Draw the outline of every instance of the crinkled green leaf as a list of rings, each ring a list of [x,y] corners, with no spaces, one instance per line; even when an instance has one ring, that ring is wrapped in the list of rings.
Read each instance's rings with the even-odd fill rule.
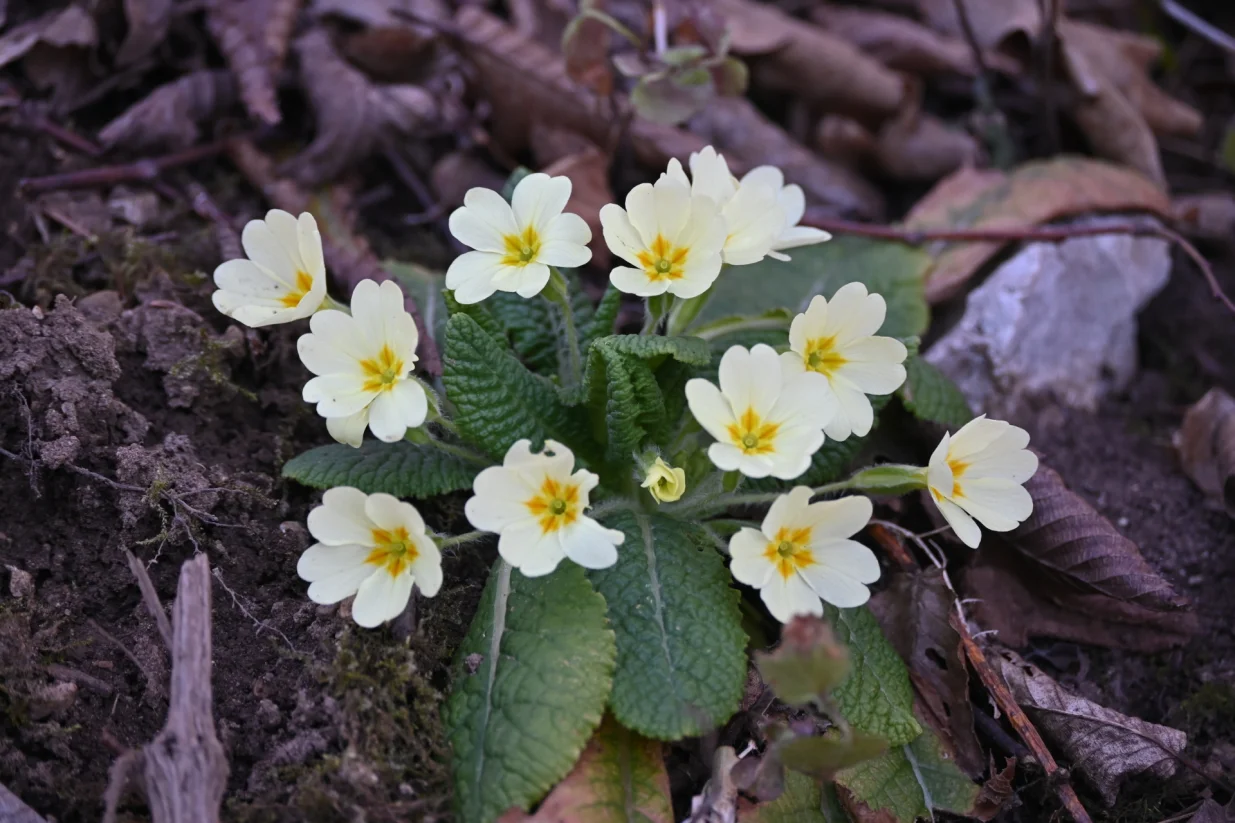
[[[911,742],[923,731],[913,713],[913,692],[906,666],[883,634],[875,618],[866,606],[842,610],[825,603],[825,616],[835,631],[836,639],[848,648],[850,659],[850,675],[831,692],[845,719],[856,729],[885,739],[891,747]]]
[[[774,800],[762,803],[740,815],[740,823],[834,823],[823,814],[822,781],[803,774],[789,771],[784,774],[784,792]]]
[[[845,236],[821,244],[790,250],[791,262],[779,261],[769,258],[756,264],[726,269],[712,287],[710,299],[698,318],[703,322],[734,315],[753,315],[770,309],[783,308],[796,313],[804,310],[814,295],[821,294],[829,298],[844,284],[855,281],[864,283],[871,292],[882,294],[887,304],[887,317],[879,334],[896,337],[921,334],[929,322],[929,312],[923,293],[923,277],[932,260],[927,253],[917,248],[889,241]]]
[[[566,444],[587,462],[596,453],[582,416],[562,403],[556,386],[546,378],[534,374],[489,336],[475,320],[465,314],[457,314],[451,317],[446,327],[442,382],[455,411],[454,420],[463,435],[496,459],[501,459],[512,443],[526,437],[536,444],[550,437]]]
[[[906,408],[918,418],[943,425],[953,432],[973,419],[973,414],[964,395],[953,381],[924,359],[915,355],[906,360],[907,380],[898,392]]]
[[[743,693],[746,674],[745,635],[741,627],[738,592],[729,586],[729,575],[721,559],[698,526],[661,515],[621,512],[606,518],[606,524],[626,534],[616,566],[588,573],[609,606],[609,617],[617,635],[618,661],[610,707],[620,723],[651,738],[670,740],[701,734],[722,725],[737,710]]]
[[[595,309],[590,319],[585,323],[580,323],[580,343],[581,347],[584,351],[590,343],[597,339],[613,335],[622,300],[622,292],[610,284]]]
[[[475,475],[489,462],[483,458],[469,459],[446,452],[431,444],[415,444],[405,441],[390,443],[367,439],[359,449],[343,444],[333,444],[312,449],[288,461],[283,467],[282,475],[311,487],[324,489],[340,486],[353,486],[366,493],[382,492],[399,497],[422,498],[470,488]]]
[[[606,717],[588,744],[575,767],[553,790],[537,810],[536,819],[547,821],[577,821],[589,823],[674,823],[668,775],[665,767],[661,743],[644,738]]]
[[[472,318],[502,348],[511,348],[511,343],[504,326],[492,311],[490,301],[482,301],[470,304],[461,304],[455,298],[452,291],[443,288],[441,295],[449,316],[457,314],[465,314]]]
[[[453,675],[452,693],[444,709],[444,721],[453,749],[453,768],[459,817],[465,823],[489,823],[511,807],[527,809],[569,771],[600,721],[611,686],[615,656],[614,633],[606,624],[604,599],[593,590],[580,567],[567,561],[550,575],[529,579],[499,559],[490,576],[473,622],[459,649]]]
[[[509,292],[497,292],[482,303],[495,319],[521,360],[533,371],[547,375],[557,374],[561,362],[565,360],[565,330],[560,308],[541,296],[528,299]],[[590,327],[594,316],[594,306],[579,286],[577,276],[570,270],[561,270],[569,285],[572,309],[577,329],[583,330]]]
[[[873,810],[884,810],[901,823],[912,823],[916,818],[932,818],[932,810],[947,811],[966,816],[972,809],[980,789],[955,764],[932,732],[925,732],[910,743],[892,750],[883,756],[840,772],[836,778],[837,784],[844,787],[859,801]]]
[[[595,340],[593,346],[603,346],[614,351],[645,359],[650,359],[667,356],[684,363],[695,365],[707,365],[711,356],[709,346],[705,341],[695,337],[671,337],[655,335],[628,335],[613,335]]]

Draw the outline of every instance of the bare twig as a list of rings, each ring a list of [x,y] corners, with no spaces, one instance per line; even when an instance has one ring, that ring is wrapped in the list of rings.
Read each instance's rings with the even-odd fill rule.
[[[1172,229],[1152,223],[1113,223],[1102,225],[1076,225],[1042,226],[1013,229],[931,229],[915,230],[849,221],[825,216],[809,211],[801,223],[833,233],[882,239],[913,245],[939,241],[952,242],[1054,242],[1079,237],[1119,234],[1138,236],[1155,236],[1175,244],[1194,262],[1209,286],[1212,297],[1235,314],[1235,304],[1220,286],[1211,266],[1193,245]]]
[[[162,697],[165,693],[164,686],[160,681],[123,642],[110,633],[92,619],[87,618],[87,622],[100,638],[110,643],[122,652],[142,673],[146,681],[150,693]]]
[[[1229,52],[1235,53],[1235,38],[1206,21],[1174,0],[1161,0],[1161,6],[1164,12],[1177,22],[1211,43]]]
[[[1055,85],[1054,80],[1056,51],[1059,47],[1058,28],[1062,16],[1063,0],[1044,0],[1046,8],[1046,17],[1038,46],[1040,53],[1042,100],[1046,131],[1051,149],[1055,153],[1059,153],[1061,146],[1061,138],[1058,119],[1058,106],[1055,94]]]
[[[101,679],[64,665],[52,663],[45,666],[47,673],[60,680],[69,681],[90,689],[101,694],[109,696],[114,693],[113,687]],[[0,820],[5,820],[1,814]]]
[[[231,140],[221,140],[159,157],[140,160],[132,163],[101,167],[34,178],[26,178],[19,181],[18,188],[23,194],[34,194],[52,191],[110,185],[124,182],[151,181],[170,169],[189,164],[220,154],[227,150]]]
[[[277,628],[265,621],[261,620],[254,616],[246,606],[243,600],[225,581],[219,568],[215,568],[212,572],[213,576],[224,590],[231,598],[234,606],[258,628],[258,634],[263,629],[268,630],[281,637],[293,653],[299,653],[288,636]]]
[[[144,565],[129,551],[125,549],[125,554],[130,570],[137,580],[145,605],[153,618],[163,639],[169,650],[172,648],[172,632],[170,623],[156,592],[154,586]]]

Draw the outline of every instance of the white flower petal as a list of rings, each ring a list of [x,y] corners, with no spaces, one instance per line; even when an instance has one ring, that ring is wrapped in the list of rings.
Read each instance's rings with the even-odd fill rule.
[[[863,582],[863,576],[870,582],[877,580],[879,575],[879,564],[873,552],[866,547],[853,541],[838,541],[815,551],[816,564],[801,569],[797,572],[821,599],[839,608],[853,608],[868,602],[870,595],[869,589]]]
[[[369,407],[369,427],[374,436],[385,442],[397,442],[405,436],[407,427],[406,419],[408,415],[401,407],[398,399],[389,392],[380,392]]]
[[[812,245],[831,240],[833,235],[825,231],[813,227],[801,226],[792,226],[781,233],[774,245],[774,249],[782,250]],[[782,207],[789,211],[782,201]],[[804,211],[804,204],[801,209]]]
[[[623,532],[606,528],[590,517],[582,516],[571,526],[561,530],[560,540],[566,557],[579,565],[589,569],[605,569],[615,564],[618,556],[616,547],[624,542],[625,536]]]
[[[506,527],[500,534],[498,547],[499,555],[527,577],[536,577],[548,574],[555,570],[566,556],[559,538],[556,534],[545,535],[540,526],[534,519]]]
[[[273,209],[268,211],[264,219],[265,224],[275,239],[294,270],[303,271],[308,274],[313,274],[312,270],[307,266],[300,252],[300,220],[286,211],[278,209]],[[301,216],[313,221],[312,215],[305,212]],[[316,227],[315,221],[312,224],[315,231]]]
[[[325,277],[326,273],[321,236],[315,220],[312,214],[304,211],[297,220],[297,238],[296,247],[299,253],[305,272],[313,277],[315,290],[320,283],[323,293],[325,289]]]
[[[517,184],[512,195],[512,207],[517,225],[522,229],[531,226],[540,230],[562,213],[571,195],[572,186],[570,178],[565,176],[551,176],[541,173],[534,173],[526,176]]]
[[[682,299],[689,299],[699,296],[708,290],[717,278],[723,265],[723,258],[717,254],[707,257],[692,256],[683,264],[681,278],[667,281],[667,291]]]
[[[422,536],[414,540],[417,555],[408,568],[416,586],[425,597],[434,597],[440,589],[443,579],[441,564],[441,554],[435,543],[428,538]]]
[[[776,539],[778,532],[783,529],[796,529],[812,525],[808,515],[810,499],[813,493],[811,488],[806,486],[796,486],[787,493],[779,496],[771,504],[762,524],[762,531],[768,540]]]
[[[812,615],[819,616],[823,614],[822,603],[817,595],[800,575],[795,574],[785,579],[777,573],[767,585],[760,590],[761,598],[774,618],[783,623],[789,622],[795,615]]]
[[[869,498],[861,495],[851,495],[834,500],[819,501],[811,505],[806,511],[803,522],[812,528],[811,545],[815,545],[817,540],[824,541],[852,537],[867,526],[873,513],[873,504]],[[863,582],[874,582],[872,579]]]
[[[727,442],[714,442],[708,449],[708,457],[714,465],[723,471],[733,471],[740,470],[749,477],[766,477],[770,472],[770,467],[764,462],[748,462],[745,454],[737,447]],[[750,466],[754,466],[756,471],[761,471],[761,474],[752,474],[747,470]]]
[[[752,409],[761,418],[765,418],[776,405],[782,390],[782,370],[777,352],[769,346],[759,343],[749,350],[740,346],[731,346],[721,358],[718,373],[721,391],[729,403],[735,416],[740,418],[748,409]]]
[[[247,223],[242,232],[242,245],[247,257],[256,264],[264,269],[289,290],[295,287],[299,262],[292,257],[293,249],[283,245],[270,226],[264,220],[252,220]],[[291,236],[295,239],[294,221]]]
[[[963,496],[957,495],[952,499],[989,530],[1000,532],[1011,531],[1032,514],[1033,504],[1032,496],[1025,488],[1015,481],[997,478],[971,480],[967,478],[960,484]]]
[[[510,268],[502,263],[502,255],[481,251],[471,251],[463,254],[453,260],[447,271],[445,281],[446,287],[454,291],[454,298],[464,305],[477,303],[489,297],[497,290],[496,279]]]
[[[643,270],[629,267],[615,267],[610,274],[610,279],[616,289],[625,293],[645,297],[663,294],[669,289],[670,283],[666,280],[660,280],[654,281],[647,277]]]
[[[520,469],[503,466],[494,466],[482,470],[475,478],[473,484],[474,496],[465,503],[465,515],[474,528],[486,531],[500,532],[514,524],[534,520],[525,502],[535,496],[537,488],[525,479]]]
[[[376,567],[369,564],[362,563],[340,570],[335,574],[312,581],[306,594],[312,602],[326,605],[337,603],[356,594],[363,582],[374,574]],[[358,547],[329,547],[333,549]]]
[[[763,588],[776,573],[776,567],[764,554],[769,539],[759,531],[749,528],[743,528],[730,537],[729,548],[731,558],[730,569],[734,578],[740,582],[755,588]]]
[[[309,333],[301,336],[297,341],[297,351],[301,361],[309,371],[316,375],[337,374],[354,374],[358,380],[364,377],[358,359],[330,343],[326,335]]]
[[[345,417],[355,414],[369,406],[373,399],[373,392],[366,390],[362,379],[354,375],[342,374],[332,374],[313,378],[307,382],[302,391],[302,397],[306,402],[317,404],[317,413],[324,417]]]
[[[468,190],[464,198],[464,205],[451,214],[448,223],[452,235],[466,246],[481,251],[505,253],[506,247],[504,237],[511,235],[518,235],[519,231],[512,208],[498,193],[490,189],[477,187]]]
[[[958,538],[963,543],[971,548],[978,548],[981,538],[981,531],[974,519],[959,506],[947,499],[942,499],[935,497],[935,501],[941,513]]]
[[[830,315],[833,320],[830,330],[836,344],[843,347],[857,339],[874,335],[882,326],[886,316],[886,302],[880,294],[869,294],[864,284],[854,281],[843,286],[829,299]]]
[[[689,188],[691,183],[680,161],[676,158],[670,158],[667,165],[667,170],[665,174],[682,185]]]
[[[740,185],[751,185],[771,188],[780,193],[784,185],[784,174],[779,168],[769,165],[763,165],[750,170],[740,179]],[[793,186],[800,191],[800,187]]]
[[[655,190],[653,184],[643,183],[634,187],[628,194],[625,201],[625,212],[630,223],[639,238],[637,248],[641,250],[651,245],[659,231],[656,219],[657,214]]]
[[[373,547],[372,524],[365,511],[366,495],[357,488],[341,486],[327,490],[324,494],[321,505],[310,511],[307,520],[307,527],[311,535],[318,541],[327,545],[339,545],[352,544]]]
[[[369,414],[368,407],[355,414],[344,417],[326,418],[327,432],[338,442],[358,448],[362,445],[364,433],[368,426]]]
[[[377,527],[388,531],[392,531],[401,527],[407,529],[412,535],[423,535],[425,531],[425,524],[418,511],[414,506],[386,493],[368,494],[365,503],[365,514]]]
[[[780,233],[784,222],[784,215],[777,202],[776,192],[770,188],[753,185],[742,185],[728,203],[723,212],[728,233],[724,247],[724,261],[731,265],[745,265],[757,262],[765,257]]]
[[[370,353],[363,348],[363,340],[354,318],[345,312],[334,310],[326,310],[315,313],[310,320],[310,332],[330,347],[341,351],[357,361],[367,358]]]
[[[953,471],[948,463],[948,456],[951,440],[950,435],[946,433],[931,456],[928,465],[928,486],[946,497],[950,497],[953,493],[954,483]]]
[[[728,426],[734,422],[735,416],[732,407],[719,388],[703,378],[692,378],[686,383],[685,392],[688,406],[692,414],[702,427],[718,441],[728,442]]]
[[[371,550],[368,546],[352,544],[338,545],[327,545],[316,542],[303,552],[297,563],[297,573],[300,578],[308,582],[326,581],[361,568],[366,574],[371,573],[374,567],[364,562]],[[355,592],[355,588],[330,602],[334,602]]]
[[[280,300],[290,292],[287,285],[273,275],[266,269],[248,259],[234,259],[222,263],[215,269],[213,279],[219,289],[244,297],[272,301],[271,304],[286,308]]]
[[[723,156],[716,152],[712,146],[708,146],[698,152],[692,153],[689,159],[693,193],[708,197],[714,201],[718,207],[722,207],[734,196],[737,186]]]
[[[549,281],[551,275],[548,266],[538,263],[532,263],[518,268],[509,269],[495,281],[501,291],[511,291],[526,299],[536,296],[543,290]]]
[[[815,372],[796,372],[787,370],[778,356],[775,363],[765,360],[767,369],[771,371],[780,370],[781,387],[771,414],[778,421],[790,421],[794,424],[823,429],[835,416],[839,409],[839,401],[826,378]]]
[[[634,266],[639,266],[638,256],[644,250],[644,242],[630,220],[627,212],[618,205],[610,203],[602,207],[599,213],[603,236],[607,246],[613,254]]]
[[[403,573],[392,576],[382,568],[361,583],[352,606],[352,616],[357,624],[366,628],[373,628],[400,615],[406,608],[412,590],[413,580],[411,574]]]
[[[833,391],[838,403],[837,412],[825,429],[827,436],[838,441],[845,440],[852,434],[862,437],[868,435],[873,425],[874,417],[873,406],[866,395],[857,389],[842,384],[838,381],[833,382]]]

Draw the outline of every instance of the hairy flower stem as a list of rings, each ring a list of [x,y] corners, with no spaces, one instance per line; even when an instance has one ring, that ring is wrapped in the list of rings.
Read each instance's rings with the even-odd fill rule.
[[[582,377],[582,358],[578,335],[566,280],[556,268],[550,268],[551,275],[549,283],[542,293],[550,302],[556,304],[561,310],[567,339],[568,355],[568,369],[569,385],[578,385]]]
[[[491,534],[490,532],[475,530],[466,533],[437,540],[438,549],[445,549],[477,541]]]

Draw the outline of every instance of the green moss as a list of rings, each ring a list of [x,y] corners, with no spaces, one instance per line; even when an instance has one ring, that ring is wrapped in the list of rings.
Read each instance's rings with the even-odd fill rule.
[[[1202,684],[1171,711],[1168,721],[1186,731],[1194,745],[1208,741],[1227,740],[1235,733],[1235,684],[1215,681]]]

